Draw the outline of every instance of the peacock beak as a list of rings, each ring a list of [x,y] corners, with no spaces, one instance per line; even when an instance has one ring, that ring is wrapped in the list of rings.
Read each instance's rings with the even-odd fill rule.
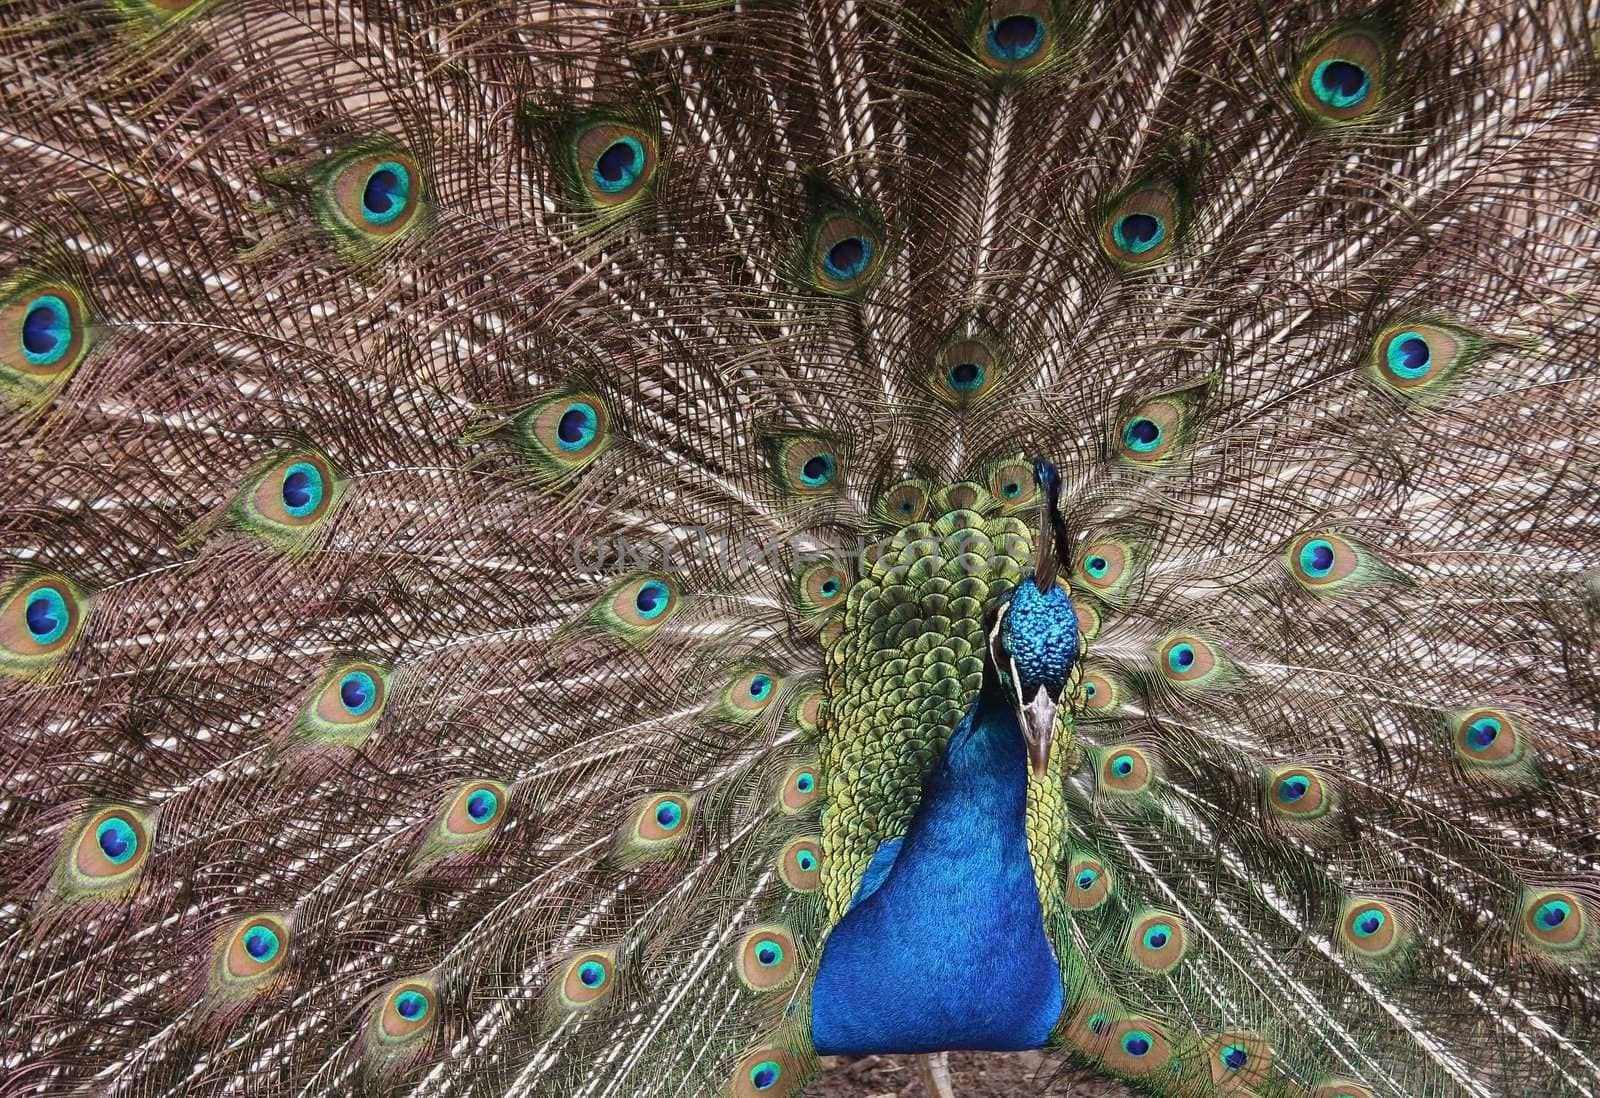
[[[1047,687],[1040,685],[1024,688],[1021,692],[1017,713],[1033,774],[1043,777],[1047,772],[1058,701]]]

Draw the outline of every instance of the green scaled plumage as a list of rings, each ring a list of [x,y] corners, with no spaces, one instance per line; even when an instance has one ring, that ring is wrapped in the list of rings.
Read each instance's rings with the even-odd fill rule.
[[[994,659],[993,616],[1039,561],[1038,456],[1056,465],[1080,655],[1063,688],[1052,752],[1022,799],[1030,874],[1063,996],[1045,1072],[1089,1071],[1163,1098],[1579,1098],[1600,1090],[1600,505],[1598,11],[1586,0],[1527,5],[849,0],[577,5],[0,0],[0,423],[0,1095],[790,1096],[816,1077],[813,990],[826,945],[885,841],[904,835]],[[955,897],[951,922],[990,916],[982,896]]]

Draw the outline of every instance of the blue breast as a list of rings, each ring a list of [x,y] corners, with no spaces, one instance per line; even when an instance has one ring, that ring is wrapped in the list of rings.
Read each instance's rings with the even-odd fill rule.
[[[1027,764],[1021,735],[1010,707],[996,691],[984,690],[952,735],[946,756],[925,785],[921,804],[904,838],[884,843],[849,910],[827,938],[813,990],[812,1038],[818,1053],[847,1055],[928,1052],[952,1049],[1007,1051],[1037,1048],[1044,1043],[1061,1013],[1063,998],[1059,965],[1045,930],[1024,832]]]

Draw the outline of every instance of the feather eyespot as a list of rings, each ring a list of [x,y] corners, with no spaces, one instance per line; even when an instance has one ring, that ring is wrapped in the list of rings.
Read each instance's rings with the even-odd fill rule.
[[[1005,513],[1013,513],[1031,507],[1037,498],[1038,490],[1031,463],[1018,459],[1010,459],[999,463],[989,469],[987,480],[987,487]]]
[[[459,787],[452,796],[440,821],[439,839],[461,841],[480,839],[484,833],[500,825],[504,813],[507,789],[502,783],[480,780],[468,782]]]
[[[26,401],[41,397],[66,381],[86,357],[90,347],[89,308],[83,295],[66,282],[19,277],[0,286],[0,389],[9,389],[17,398]]]
[[[780,803],[782,811],[788,814],[798,813],[810,808],[819,795],[821,784],[815,768],[810,765],[801,765],[790,769],[783,777],[780,790]]]
[[[18,582],[0,605],[0,672],[18,678],[31,677],[47,670],[76,639],[81,631],[86,605],[84,596],[63,576],[47,573]]]
[[[1172,1055],[1170,1042],[1164,1029],[1148,1018],[1125,1018],[1115,1021],[1111,1026],[1105,1048],[1104,1064],[1113,1071],[1126,1076],[1139,1077],[1161,1070],[1168,1064]]]
[[[1006,0],[985,8],[975,28],[972,41],[973,54],[986,67],[997,74],[1020,75],[1041,66],[1051,58],[1055,42],[1054,21],[1048,4],[1041,0]]]
[[[1256,1086],[1266,1080],[1271,1068],[1273,1057],[1270,1044],[1258,1034],[1244,1032],[1227,1032],[1214,1035],[1206,1042],[1208,1056],[1207,1060],[1212,1083],[1219,1088],[1227,1088],[1224,1094],[1242,1093],[1242,1088]]]
[[[1302,63],[1296,87],[1297,97],[1306,113],[1319,121],[1336,125],[1354,122],[1374,111],[1382,101],[1388,68],[1388,51],[1375,34],[1352,29],[1327,39]]]
[[[740,1060],[733,1073],[730,1087],[733,1098],[786,1098],[798,1094],[804,1080],[795,1056],[786,1049],[765,1045],[746,1053]]]
[[[801,694],[793,704],[792,715],[795,722],[802,732],[813,735],[819,730],[825,704],[824,696],[822,691],[814,689]]]
[[[222,976],[226,984],[241,981],[251,984],[277,973],[286,959],[290,936],[286,921],[280,915],[258,914],[240,920],[225,939],[222,951]]]
[[[1306,767],[1287,767],[1268,774],[1267,781],[1267,800],[1269,810],[1276,815],[1294,820],[1307,821],[1323,817],[1333,808],[1333,801],[1326,783],[1315,771]]]
[[[822,613],[833,609],[842,603],[849,588],[849,577],[842,568],[830,563],[818,563],[808,567],[801,573],[798,583],[798,604],[802,612],[808,615]]]
[[[1311,1098],[1375,1098],[1374,1092],[1369,1088],[1359,1083],[1346,1079],[1331,1079],[1318,1086],[1312,1093]]]
[[[792,840],[784,847],[779,856],[779,872],[785,883],[791,890],[804,893],[816,891],[820,884],[821,862],[822,856],[820,843],[817,838],[808,836]]]
[[[615,121],[594,123],[579,133],[575,142],[577,177],[581,183],[586,201],[595,208],[614,209],[626,205],[642,195],[654,180],[659,153],[656,139],[643,129]]]
[[[1103,623],[1099,609],[1088,600],[1081,597],[1071,599],[1074,613],[1078,623],[1080,637],[1086,642],[1094,639],[1101,630]]]
[[[1068,907],[1076,911],[1092,911],[1098,909],[1109,896],[1112,882],[1110,872],[1099,859],[1081,854],[1074,857],[1069,865],[1064,899]]]
[[[1217,649],[1208,641],[1194,634],[1182,633],[1169,637],[1159,648],[1157,654],[1158,670],[1165,681],[1182,690],[1195,690],[1215,684],[1225,673],[1226,667]]]
[[[425,176],[419,164],[406,154],[392,150],[357,155],[334,166],[329,176],[327,205],[329,226],[352,243],[373,244],[392,239],[417,223],[425,195]]]
[[[311,701],[302,712],[299,728],[301,734],[334,745],[357,746],[369,736],[383,712],[389,683],[388,673],[372,663],[356,662],[339,666],[327,673]]]
[[[386,1042],[414,1040],[432,1025],[436,1016],[436,992],[429,981],[418,979],[397,981],[384,996],[376,1021],[379,1039]]]
[[[525,452],[541,475],[554,478],[570,475],[593,461],[610,444],[609,416],[605,402],[593,393],[579,391],[546,398],[520,414],[515,421],[515,430]]]
[[[329,518],[342,498],[343,488],[330,461],[320,453],[307,450],[273,458],[251,477],[236,498],[231,512],[234,524],[278,548],[291,552],[303,545],[312,532]]]
[[[793,495],[801,497],[818,497],[836,492],[840,481],[842,462],[835,448],[822,440],[808,437],[793,437],[777,443],[775,455],[775,470],[782,489]]]
[[[574,957],[567,963],[558,983],[562,1003],[570,1009],[579,1009],[591,1006],[610,994],[615,984],[615,959],[608,950],[590,950]]]
[[[1106,747],[1101,754],[1098,787],[1104,793],[1125,797],[1138,795],[1147,791],[1153,786],[1155,779],[1155,768],[1149,755],[1141,748],[1131,743]]]
[[[735,719],[752,717],[765,711],[773,700],[782,691],[783,679],[772,668],[760,667],[741,672],[724,688],[721,700],[725,713]]]
[[[100,810],[89,819],[80,836],[74,860],[75,871],[82,880],[98,883],[122,880],[138,872],[148,854],[149,838],[145,819],[131,808],[111,807]]]
[[[878,499],[872,510],[887,522],[896,526],[903,527],[922,521],[927,517],[930,501],[929,493],[924,482],[917,480],[907,480],[893,486]]]
[[[676,793],[663,793],[647,799],[637,813],[632,836],[640,843],[651,846],[675,843],[687,832],[692,806],[688,798]]]
[[[998,355],[984,339],[965,337],[946,343],[934,357],[932,377],[934,393],[946,403],[958,407],[971,407],[991,393],[998,382],[1000,371]]]
[[[1098,670],[1091,670],[1083,673],[1081,681],[1081,687],[1086,715],[1091,718],[1107,716],[1121,704],[1120,687],[1116,679],[1106,672]]]
[[[1137,464],[1155,464],[1171,457],[1180,444],[1184,415],[1184,408],[1175,402],[1159,399],[1145,402],[1122,420],[1116,434],[1117,454],[1125,460]]]
[[[1373,898],[1357,898],[1346,902],[1340,917],[1338,940],[1348,954],[1365,961],[1375,961],[1391,955],[1404,939],[1404,927],[1399,911],[1392,904]]]
[[[1064,1036],[1071,1045],[1088,1056],[1099,1059],[1106,1048],[1118,1013],[1114,1004],[1106,1000],[1090,997],[1080,1004],[1064,1031]]]
[[[1100,245],[1105,255],[1119,265],[1128,268],[1145,267],[1164,259],[1174,247],[1180,228],[1180,205],[1174,193],[1161,186],[1147,185],[1131,191],[1114,203],[1103,219],[1100,234]]]
[[[878,230],[862,218],[845,212],[823,217],[811,237],[811,282],[820,291],[837,296],[850,296],[864,289],[874,281],[880,272],[883,260],[883,239]]]
[[[1133,963],[1147,973],[1167,972],[1181,962],[1187,951],[1188,937],[1186,923],[1177,914],[1161,911],[1149,911],[1136,916],[1129,929],[1124,944],[1126,954]]]
[[[1527,762],[1529,739],[1517,720],[1504,710],[1492,707],[1481,707],[1451,716],[1453,746],[1457,757],[1463,763],[1477,770],[1490,771],[1516,767]]]
[[[646,573],[627,579],[616,585],[598,602],[594,615],[600,622],[624,638],[636,643],[644,641],[669,621],[680,609],[681,593],[676,581],[670,576]]]
[[[1454,330],[1438,324],[1416,323],[1408,325],[1392,325],[1382,330],[1374,341],[1369,368],[1371,376],[1383,387],[1409,397],[1421,398],[1445,386],[1467,362],[1480,342],[1465,332]]]
[[[1520,929],[1524,939],[1536,946],[1557,954],[1570,954],[1586,950],[1589,945],[1589,911],[1580,895],[1565,889],[1528,890],[1521,903]]]
[[[741,982],[750,990],[761,992],[770,991],[788,984],[797,972],[796,946],[793,936],[786,928],[779,926],[758,927],[746,935],[739,946],[737,970]]]

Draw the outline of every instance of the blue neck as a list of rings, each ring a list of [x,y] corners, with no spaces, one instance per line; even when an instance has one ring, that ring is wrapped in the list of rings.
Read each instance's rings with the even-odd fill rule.
[[[1060,969],[1045,930],[1025,833],[1027,758],[1014,713],[999,689],[986,685],[950,738],[946,754],[925,785],[920,805],[903,841],[883,844],[851,908],[826,940],[813,992],[813,1041],[820,1054],[914,1053],[954,1049],[1009,1051],[1040,1047],[1051,1032],[1063,1005]]]

